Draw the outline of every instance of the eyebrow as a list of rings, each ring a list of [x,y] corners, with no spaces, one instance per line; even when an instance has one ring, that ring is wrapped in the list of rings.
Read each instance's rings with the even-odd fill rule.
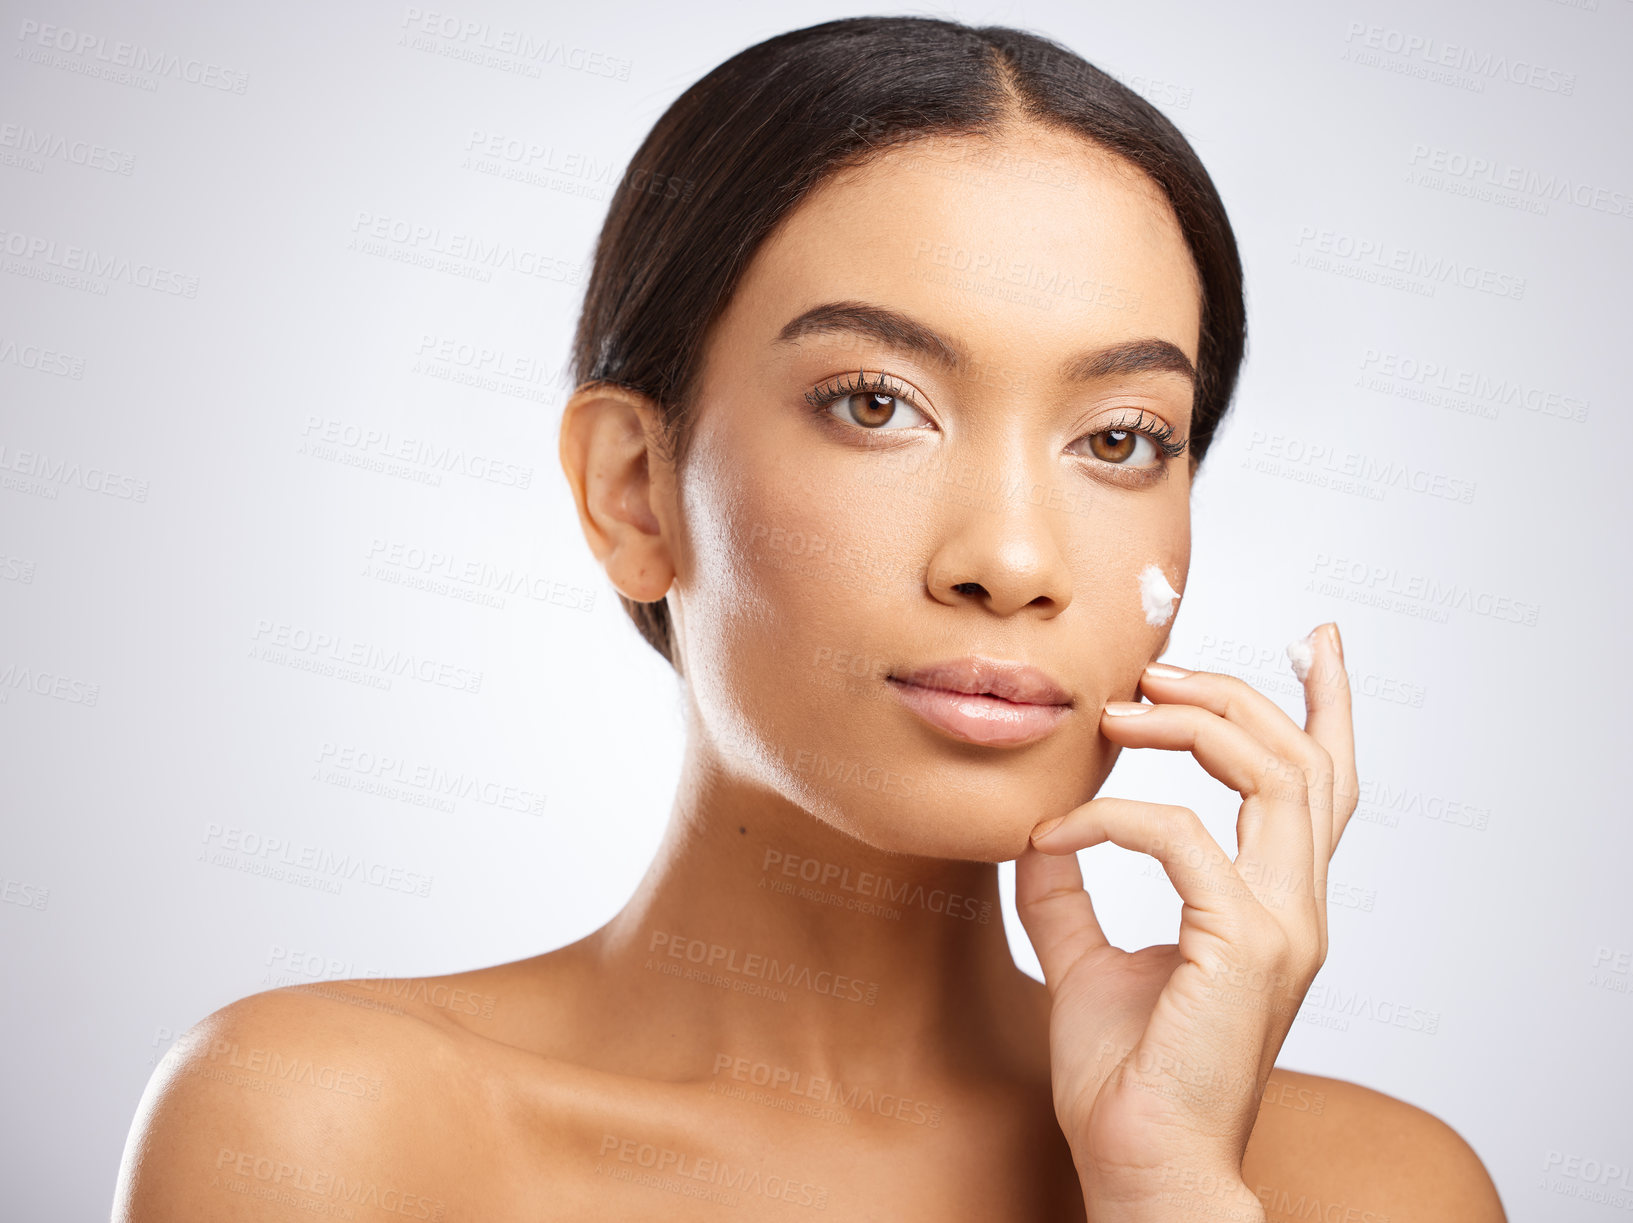
[[[808,335],[846,333],[867,337],[898,350],[914,353],[941,368],[967,375],[974,363],[965,347],[905,314],[887,308],[856,301],[825,303],[808,310],[786,323],[776,338],[778,344],[793,343]],[[1173,372],[1196,386],[1197,374],[1191,359],[1177,345],[1154,336],[1126,341],[1076,355],[1062,364],[1061,375],[1066,381],[1088,381],[1116,375]]]

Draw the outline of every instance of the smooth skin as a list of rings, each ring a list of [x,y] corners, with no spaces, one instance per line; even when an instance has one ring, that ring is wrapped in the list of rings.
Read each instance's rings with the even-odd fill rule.
[[[1150,1202],[1164,1202],[1177,1218],[1215,1212],[1257,1218],[1261,1196],[1240,1176],[1267,1077],[1305,993],[1326,955],[1325,864],[1355,806],[1356,784],[1349,690],[1335,623],[1321,629],[1320,662],[1304,678],[1308,725],[1302,730],[1275,704],[1237,678],[1154,665],[1142,683],[1154,703],[1110,702],[1103,712],[1102,733],[1125,746],[1189,751],[1210,774],[1244,796],[1237,823],[1240,852],[1234,863],[1189,808],[1121,798],[1096,798],[1033,832],[1035,847],[1017,862],[1017,905],[1055,999],[1051,1036],[1057,1114],[1076,1155],[1091,1219],[1151,1219]],[[1127,953],[1108,944],[1083,885],[1075,852],[1106,840],[1156,857],[1184,901],[1178,943]]]
[[[344,1206],[357,1218],[475,1220],[779,1218],[1049,1220],[1327,1219],[1495,1223],[1505,1217],[1484,1167],[1455,1131],[1425,1111],[1358,1085],[1272,1066],[1326,947],[1325,868],[1356,800],[1348,695],[1336,637],[1318,631],[1304,728],[1233,676],[1147,674],[1173,627],[1145,621],[1137,574],[1153,563],[1183,592],[1190,554],[1190,455],[1167,460],[1142,430],[1188,437],[1194,387],[1165,351],[1197,360],[1201,295],[1167,201],[1145,177],[1075,136],[1015,121],[998,138],[921,140],[819,185],[759,251],[706,341],[691,454],[677,467],[657,431],[657,404],[623,387],[581,386],[564,409],[560,453],[587,543],[617,590],[639,601],[666,599],[676,630],[687,750],[665,841],[626,906],[588,937],[537,957],[445,977],[281,988],[235,1002],[200,1022],[161,1063],[138,1107],[115,1194],[115,1221],[287,1220],[292,1210]],[[1039,666],[1070,691],[1073,708],[1049,737],[1024,747],[976,747],[928,725],[896,699],[891,672],[971,653]],[[1156,857],[1184,900],[1177,944],[1125,953],[1105,943],[1074,852],[1107,840]],[[1097,795],[1121,750],[1184,751],[1241,797],[1234,863],[1186,808]],[[1002,923],[996,862],[1016,859],[1017,905],[1047,983],[1016,968]],[[886,375],[888,393],[846,390]],[[1102,359],[1130,343],[1147,359]]]

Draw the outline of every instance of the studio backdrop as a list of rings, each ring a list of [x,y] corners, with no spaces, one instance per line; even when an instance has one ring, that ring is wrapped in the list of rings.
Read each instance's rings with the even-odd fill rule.
[[[106,1218],[125,1137],[148,1076],[177,1035],[232,999],[292,982],[441,973],[525,957],[585,936],[615,913],[645,868],[668,816],[682,744],[675,674],[638,636],[585,543],[556,455],[569,345],[596,232],[638,142],[678,93],[727,56],[774,33],[874,9],[813,3],[328,5],[6,3],[0,25],[0,1000],[5,1064],[0,1214],[18,1219]],[[1481,1154],[1513,1219],[1614,1220],[1633,1206],[1633,967],[1627,755],[1628,278],[1633,271],[1632,5],[1625,0],[1124,5],[1042,0],[933,14],[1031,29],[1063,42],[1155,103],[1191,140],[1224,198],[1246,265],[1250,348],[1235,402],[1193,489],[1193,561],[1167,660],[1240,676],[1304,719],[1284,645],[1329,618],[1341,624],[1354,701],[1361,804],[1331,866],[1329,955],[1283,1048],[1283,1066],[1360,1082],[1436,1113]],[[1173,939],[1179,902],[1154,859],[1105,845],[1081,856],[1107,934],[1125,948]],[[1187,805],[1232,845],[1232,796],[1183,753],[1126,752],[1102,792]],[[923,268],[980,292],[1013,291],[970,253],[928,248]],[[1005,917],[1017,962],[1038,975],[1004,865]],[[647,183],[683,204],[691,183]],[[1024,286],[1046,313],[1055,286]]]

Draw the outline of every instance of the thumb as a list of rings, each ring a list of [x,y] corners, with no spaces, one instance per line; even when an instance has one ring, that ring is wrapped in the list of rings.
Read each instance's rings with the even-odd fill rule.
[[[1042,967],[1046,983],[1052,992],[1073,965],[1086,954],[1109,944],[1099,923],[1090,897],[1084,887],[1076,852],[1057,855],[1043,853],[1030,844],[1016,859],[1015,889],[1017,913]]]

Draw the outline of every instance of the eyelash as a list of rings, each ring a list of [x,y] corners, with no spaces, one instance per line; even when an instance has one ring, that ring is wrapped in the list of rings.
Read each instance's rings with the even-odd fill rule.
[[[834,380],[805,394],[805,398],[815,413],[832,415],[826,411],[833,403],[852,395],[868,393],[879,394],[901,399],[921,411],[903,385],[886,375],[867,376],[863,370],[856,375],[845,375],[846,381]],[[1180,457],[1188,448],[1188,440],[1175,440],[1175,428],[1157,418],[1148,418],[1143,409],[1132,409],[1140,413],[1136,420],[1120,419],[1090,434],[1118,431],[1132,431],[1147,437],[1168,460]],[[894,430],[868,430],[853,426],[863,432],[894,432]]]

